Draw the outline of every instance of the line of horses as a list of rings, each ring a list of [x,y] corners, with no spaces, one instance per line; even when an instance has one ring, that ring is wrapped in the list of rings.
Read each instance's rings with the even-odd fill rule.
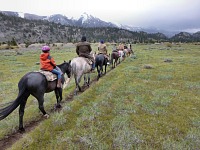
[[[23,122],[24,111],[27,100],[30,95],[34,96],[38,101],[39,108],[45,118],[48,118],[49,116],[46,112],[44,108],[44,94],[47,93],[54,91],[56,96],[57,102],[56,107],[59,108],[61,107],[60,103],[62,100],[62,93],[63,89],[61,88],[57,88],[57,80],[51,81],[47,81],[46,77],[42,74],[39,72],[29,72],[22,77],[19,82],[18,85],[19,92],[17,97],[14,101],[7,103],[6,107],[0,109],[0,120],[2,120],[8,116],[10,114],[19,106],[19,129],[20,133],[25,131],[24,127]],[[84,84],[88,86],[90,85],[90,81],[91,65],[87,62],[85,58],[81,57],[77,57],[75,58],[74,58],[68,62],[64,61],[65,62],[57,66],[61,69],[62,73],[63,71],[62,80],[62,85],[63,83],[64,85],[65,81],[64,75],[66,74],[68,78],[72,79],[73,75],[74,76],[76,87],[73,94],[77,95],[77,92],[82,90],[81,89],[80,82],[83,75],[84,77]],[[94,55],[95,59],[95,67],[96,65],[98,75],[97,76],[97,81],[103,74],[103,70],[105,75],[106,73],[107,61],[102,53],[98,55]],[[116,67],[116,65],[120,63],[126,56],[130,56],[130,54],[134,52],[131,50],[126,52],[122,51],[113,51],[110,56],[110,63],[112,64],[112,68]],[[104,65],[104,70],[103,68]]]

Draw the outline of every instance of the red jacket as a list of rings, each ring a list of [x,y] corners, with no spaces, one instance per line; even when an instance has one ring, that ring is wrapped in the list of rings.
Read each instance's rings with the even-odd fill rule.
[[[40,66],[41,70],[43,70],[52,71],[56,66],[56,64],[54,58],[53,58],[48,54],[50,53],[42,53],[40,56]]]

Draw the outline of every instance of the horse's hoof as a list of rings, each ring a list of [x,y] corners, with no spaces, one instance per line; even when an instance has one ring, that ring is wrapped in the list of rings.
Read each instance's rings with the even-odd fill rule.
[[[56,108],[60,108],[63,107],[59,104],[55,104],[55,108],[54,106],[55,110]]]
[[[47,115],[46,113],[43,117],[46,119],[50,118],[49,117],[48,113]]]
[[[24,133],[25,131],[26,130],[22,127],[23,128],[19,128],[18,132],[19,130],[19,133]]]

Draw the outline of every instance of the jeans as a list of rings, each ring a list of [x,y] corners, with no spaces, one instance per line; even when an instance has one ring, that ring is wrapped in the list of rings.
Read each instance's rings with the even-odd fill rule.
[[[59,80],[60,78],[61,80],[61,72],[55,69],[54,68],[51,72],[55,74],[57,74]]]
[[[92,63],[92,68],[94,71],[95,67],[95,63]]]

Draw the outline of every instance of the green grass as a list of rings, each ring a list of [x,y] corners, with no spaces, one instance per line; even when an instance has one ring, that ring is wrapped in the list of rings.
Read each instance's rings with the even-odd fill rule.
[[[13,149],[92,149],[171,149],[200,149],[200,92],[200,71],[199,67],[200,63],[200,53],[198,45],[188,44],[184,44],[179,46],[174,45],[169,49],[164,45],[134,45],[135,56],[129,57],[113,70],[94,84],[86,91],[80,95],[74,97],[73,101],[67,103],[63,103],[63,109],[59,112],[52,113],[49,119],[42,122],[32,131],[26,134],[10,148]],[[2,120],[0,128],[2,138],[8,131],[12,132],[17,127],[18,123],[15,116],[10,115],[6,120]],[[34,99],[26,107],[25,118],[26,122],[30,122],[30,118],[37,119],[40,113],[37,109],[37,105]],[[53,93],[48,95],[49,98],[47,108],[51,109],[56,100]],[[74,82],[72,81],[63,94],[67,96],[74,88]],[[61,58],[65,53],[67,60],[75,55],[66,50],[63,54],[57,55]],[[11,81],[3,80],[3,88],[8,90]],[[148,64],[154,67],[151,69],[147,69],[143,67]],[[173,62],[164,62],[165,59],[171,59]],[[14,90],[15,82],[11,85]],[[8,63],[14,59],[13,57]]]

